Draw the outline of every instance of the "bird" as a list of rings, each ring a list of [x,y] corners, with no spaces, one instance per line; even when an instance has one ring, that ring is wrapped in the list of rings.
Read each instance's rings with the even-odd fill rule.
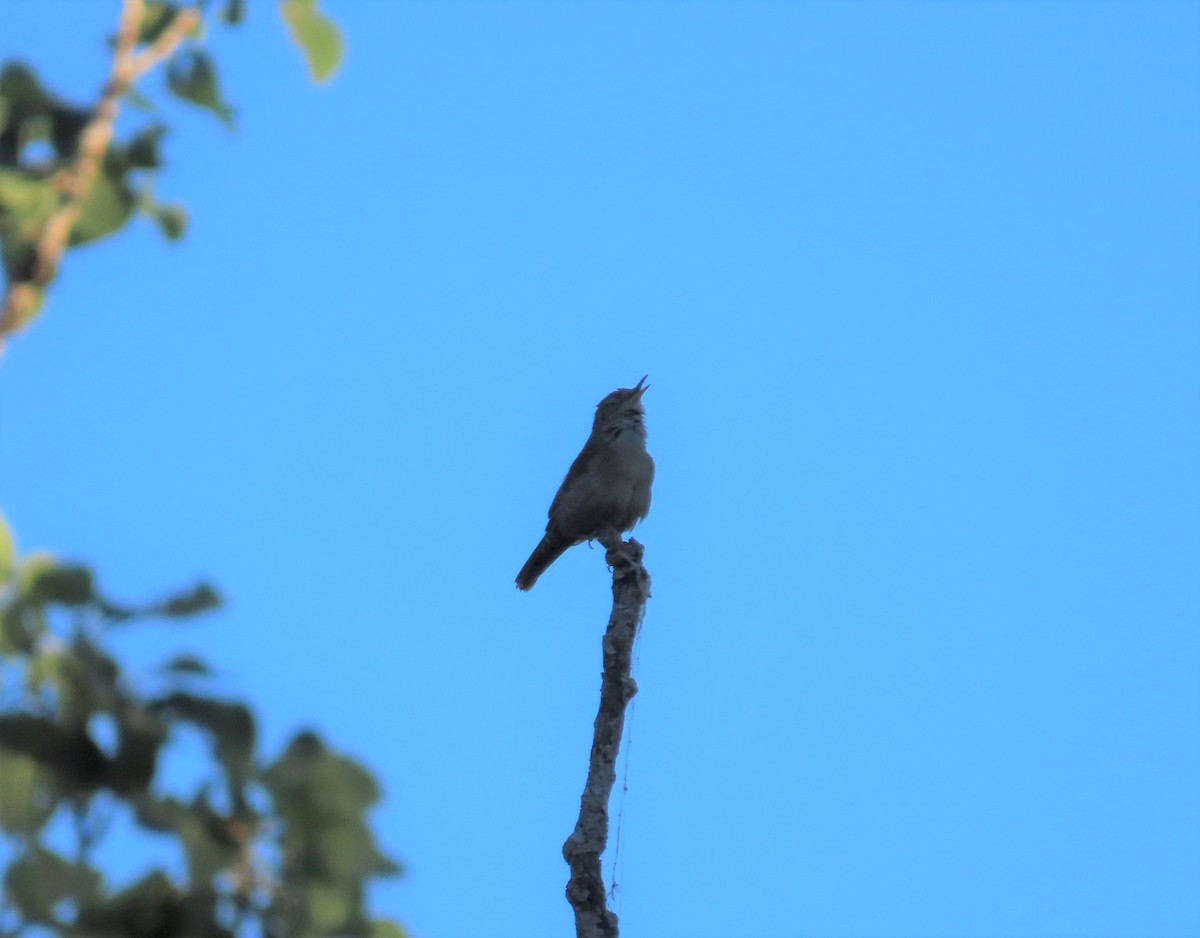
[[[649,385],[645,384],[648,374],[634,388],[620,388],[607,395],[597,406],[592,429],[587,441],[571,465],[550,506],[545,534],[516,577],[516,586],[527,592],[551,564],[570,547],[594,539],[604,542],[630,530],[648,514],[656,465],[646,449],[647,436],[642,398]]]

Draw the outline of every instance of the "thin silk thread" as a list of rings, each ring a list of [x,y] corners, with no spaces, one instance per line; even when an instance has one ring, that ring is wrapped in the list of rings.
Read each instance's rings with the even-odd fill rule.
[[[617,814],[617,820],[610,877],[609,900],[619,907],[616,912],[620,912],[620,895],[621,889],[617,877],[619,863],[623,820],[629,787],[628,782],[630,753],[632,745],[633,727],[636,710],[636,695],[630,702],[628,718],[625,725],[625,737],[623,751],[622,789]],[[631,678],[636,674],[639,657],[638,647],[641,637],[640,627],[635,636],[631,667]]]

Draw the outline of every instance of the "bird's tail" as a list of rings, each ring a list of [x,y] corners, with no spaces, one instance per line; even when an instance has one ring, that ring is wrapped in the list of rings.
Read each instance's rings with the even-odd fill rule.
[[[516,584],[519,589],[527,591],[532,588],[542,573],[560,556],[571,546],[570,542],[563,540],[549,530],[534,550],[516,577]]]

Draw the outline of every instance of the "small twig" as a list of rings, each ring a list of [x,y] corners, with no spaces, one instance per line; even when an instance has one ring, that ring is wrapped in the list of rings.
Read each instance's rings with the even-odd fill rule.
[[[638,689],[631,675],[633,646],[649,595],[650,577],[641,563],[643,548],[635,539],[623,542],[617,537],[601,539],[608,549],[607,559],[613,567],[613,609],[603,641],[603,669],[599,709],[595,722],[588,772],[577,823],[562,852],[571,869],[565,894],[575,913],[577,938],[617,938],[618,917],[607,908],[600,858],[607,844],[609,824],[608,803],[616,776],[616,763],[623,731],[626,706]]]
[[[59,180],[60,204],[44,224],[36,243],[34,264],[31,278],[8,284],[0,314],[0,351],[5,336],[22,326],[32,314],[37,304],[40,290],[55,278],[72,231],[79,220],[86,200],[95,181],[112,138],[121,98],[141,75],[170,56],[187,35],[194,31],[200,23],[200,11],[194,7],[181,9],[155,42],[139,52],[135,52],[144,10],[144,0],[124,0],[118,22],[111,71],[92,117],[80,134],[77,155]]]
[[[625,804],[629,789],[629,765],[633,734],[633,723],[636,712],[636,701],[632,700],[628,709],[628,732],[624,734],[625,748],[623,762],[621,796],[617,812],[616,827],[608,893],[609,901],[615,901],[619,892],[620,885],[617,879],[620,857]],[[633,667],[637,667],[635,659]]]

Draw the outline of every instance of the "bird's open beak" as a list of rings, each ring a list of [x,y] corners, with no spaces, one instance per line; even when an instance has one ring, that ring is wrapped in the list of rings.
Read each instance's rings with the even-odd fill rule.
[[[632,390],[640,397],[650,386],[645,384],[645,383],[649,375],[645,375]]]

